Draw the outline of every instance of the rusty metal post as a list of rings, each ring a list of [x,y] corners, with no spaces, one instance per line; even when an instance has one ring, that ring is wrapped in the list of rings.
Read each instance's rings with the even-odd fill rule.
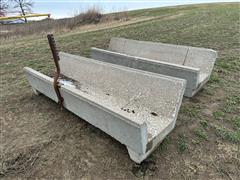
[[[52,53],[54,61],[56,68],[54,79],[53,85],[57,96],[58,98],[58,102],[61,106],[62,108],[63,106],[63,101],[64,101],[63,97],[62,97],[60,92],[59,89],[60,88],[58,80],[60,75],[60,67],[58,61],[60,60],[58,52],[54,38],[53,34],[48,34],[47,36],[50,48],[51,48]]]

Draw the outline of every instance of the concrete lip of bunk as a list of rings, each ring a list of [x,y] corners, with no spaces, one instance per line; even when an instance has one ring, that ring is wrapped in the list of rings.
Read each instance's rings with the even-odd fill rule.
[[[91,48],[91,58],[102,61],[120,65],[128,67],[142,70],[180,78],[187,80],[187,84],[185,92],[185,97],[191,97],[195,95],[209,79],[215,63],[217,56],[217,52],[213,50],[209,49],[192,47],[188,46],[184,46],[161,43],[142,41],[132,40],[121,38],[112,38],[110,42],[108,50],[104,50],[96,48]]]
[[[126,146],[128,150],[131,159],[138,163],[142,162],[172,130],[174,128],[180,106],[182,102],[183,93],[185,92],[186,81],[181,79],[166,76],[107,63],[65,53],[60,53],[60,63],[61,73],[68,78],[60,80],[61,86],[60,91],[61,95],[64,99],[63,106],[86,121],[105,132]],[[44,94],[56,102],[59,101],[53,87],[53,78],[52,78],[30,68],[26,67],[24,69],[28,80],[33,90],[37,94]]]

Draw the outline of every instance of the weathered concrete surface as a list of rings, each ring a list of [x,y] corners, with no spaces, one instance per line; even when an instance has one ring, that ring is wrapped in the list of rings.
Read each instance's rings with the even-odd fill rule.
[[[92,48],[91,55],[92,58],[98,60],[111,63],[152,72],[185,79],[187,80],[187,85],[186,90],[184,96],[191,97],[198,92],[203,85],[209,80],[217,55],[216,51],[209,49],[191,47],[167,44],[142,41],[131,40],[120,38],[112,38],[109,47],[110,51]]]
[[[174,127],[178,112],[182,101],[182,97],[185,89],[185,81],[180,79],[170,78],[156,74],[115,65],[110,64],[64,53],[60,53],[60,65],[62,73],[66,76],[77,81],[74,86],[66,84],[61,86],[60,90],[64,100],[64,107],[71,111],[77,115],[105,132],[127,146],[130,156],[135,162],[139,163],[145,159]],[[33,89],[48,96],[55,101],[57,100],[54,90],[52,86],[53,79],[29,68],[25,68],[28,79]]]
[[[91,48],[91,58],[101,61],[120,65],[133,68],[151,72],[162,74],[179,78],[186,79],[188,83],[185,92],[185,96],[191,96],[193,91],[192,89],[197,89],[198,85],[199,75],[199,69],[197,68],[186,67],[186,66],[164,62],[160,62],[155,60],[145,58],[137,57],[132,56],[120,53],[95,48]],[[188,89],[192,90],[189,93]]]

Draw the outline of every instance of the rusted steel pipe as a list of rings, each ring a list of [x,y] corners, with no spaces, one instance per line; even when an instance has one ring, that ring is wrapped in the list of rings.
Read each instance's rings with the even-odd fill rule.
[[[60,92],[59,89],[60,88],[58,80],[60,75],[60,67],[58,61],[60,60],[58,52],[54,38],[53,34],[48,34],[47,36],[49,44],[49,46],[50,46],[54,61],[56,67],[54,79],[53,85],[57,96],[58,98],[58,102],[61,106],[62,108],[63,106],[63,101],[64,101],[63,97],[62,97]]]

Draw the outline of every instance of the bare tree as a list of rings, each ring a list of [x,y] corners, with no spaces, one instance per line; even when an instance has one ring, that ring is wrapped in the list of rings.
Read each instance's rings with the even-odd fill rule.
[[[26,24],[27,22],[27,18],[25,17],[26,13],[30,12],[32,11],[33,3],[31,0],[11,0],[15,3],[14,8],[20,8],[20,13],[24,16],[25,22]]]
[[[8,9],[9,5],[9,1],[7,0],[0,0],[0,16],[4,16],[7,9]]]

